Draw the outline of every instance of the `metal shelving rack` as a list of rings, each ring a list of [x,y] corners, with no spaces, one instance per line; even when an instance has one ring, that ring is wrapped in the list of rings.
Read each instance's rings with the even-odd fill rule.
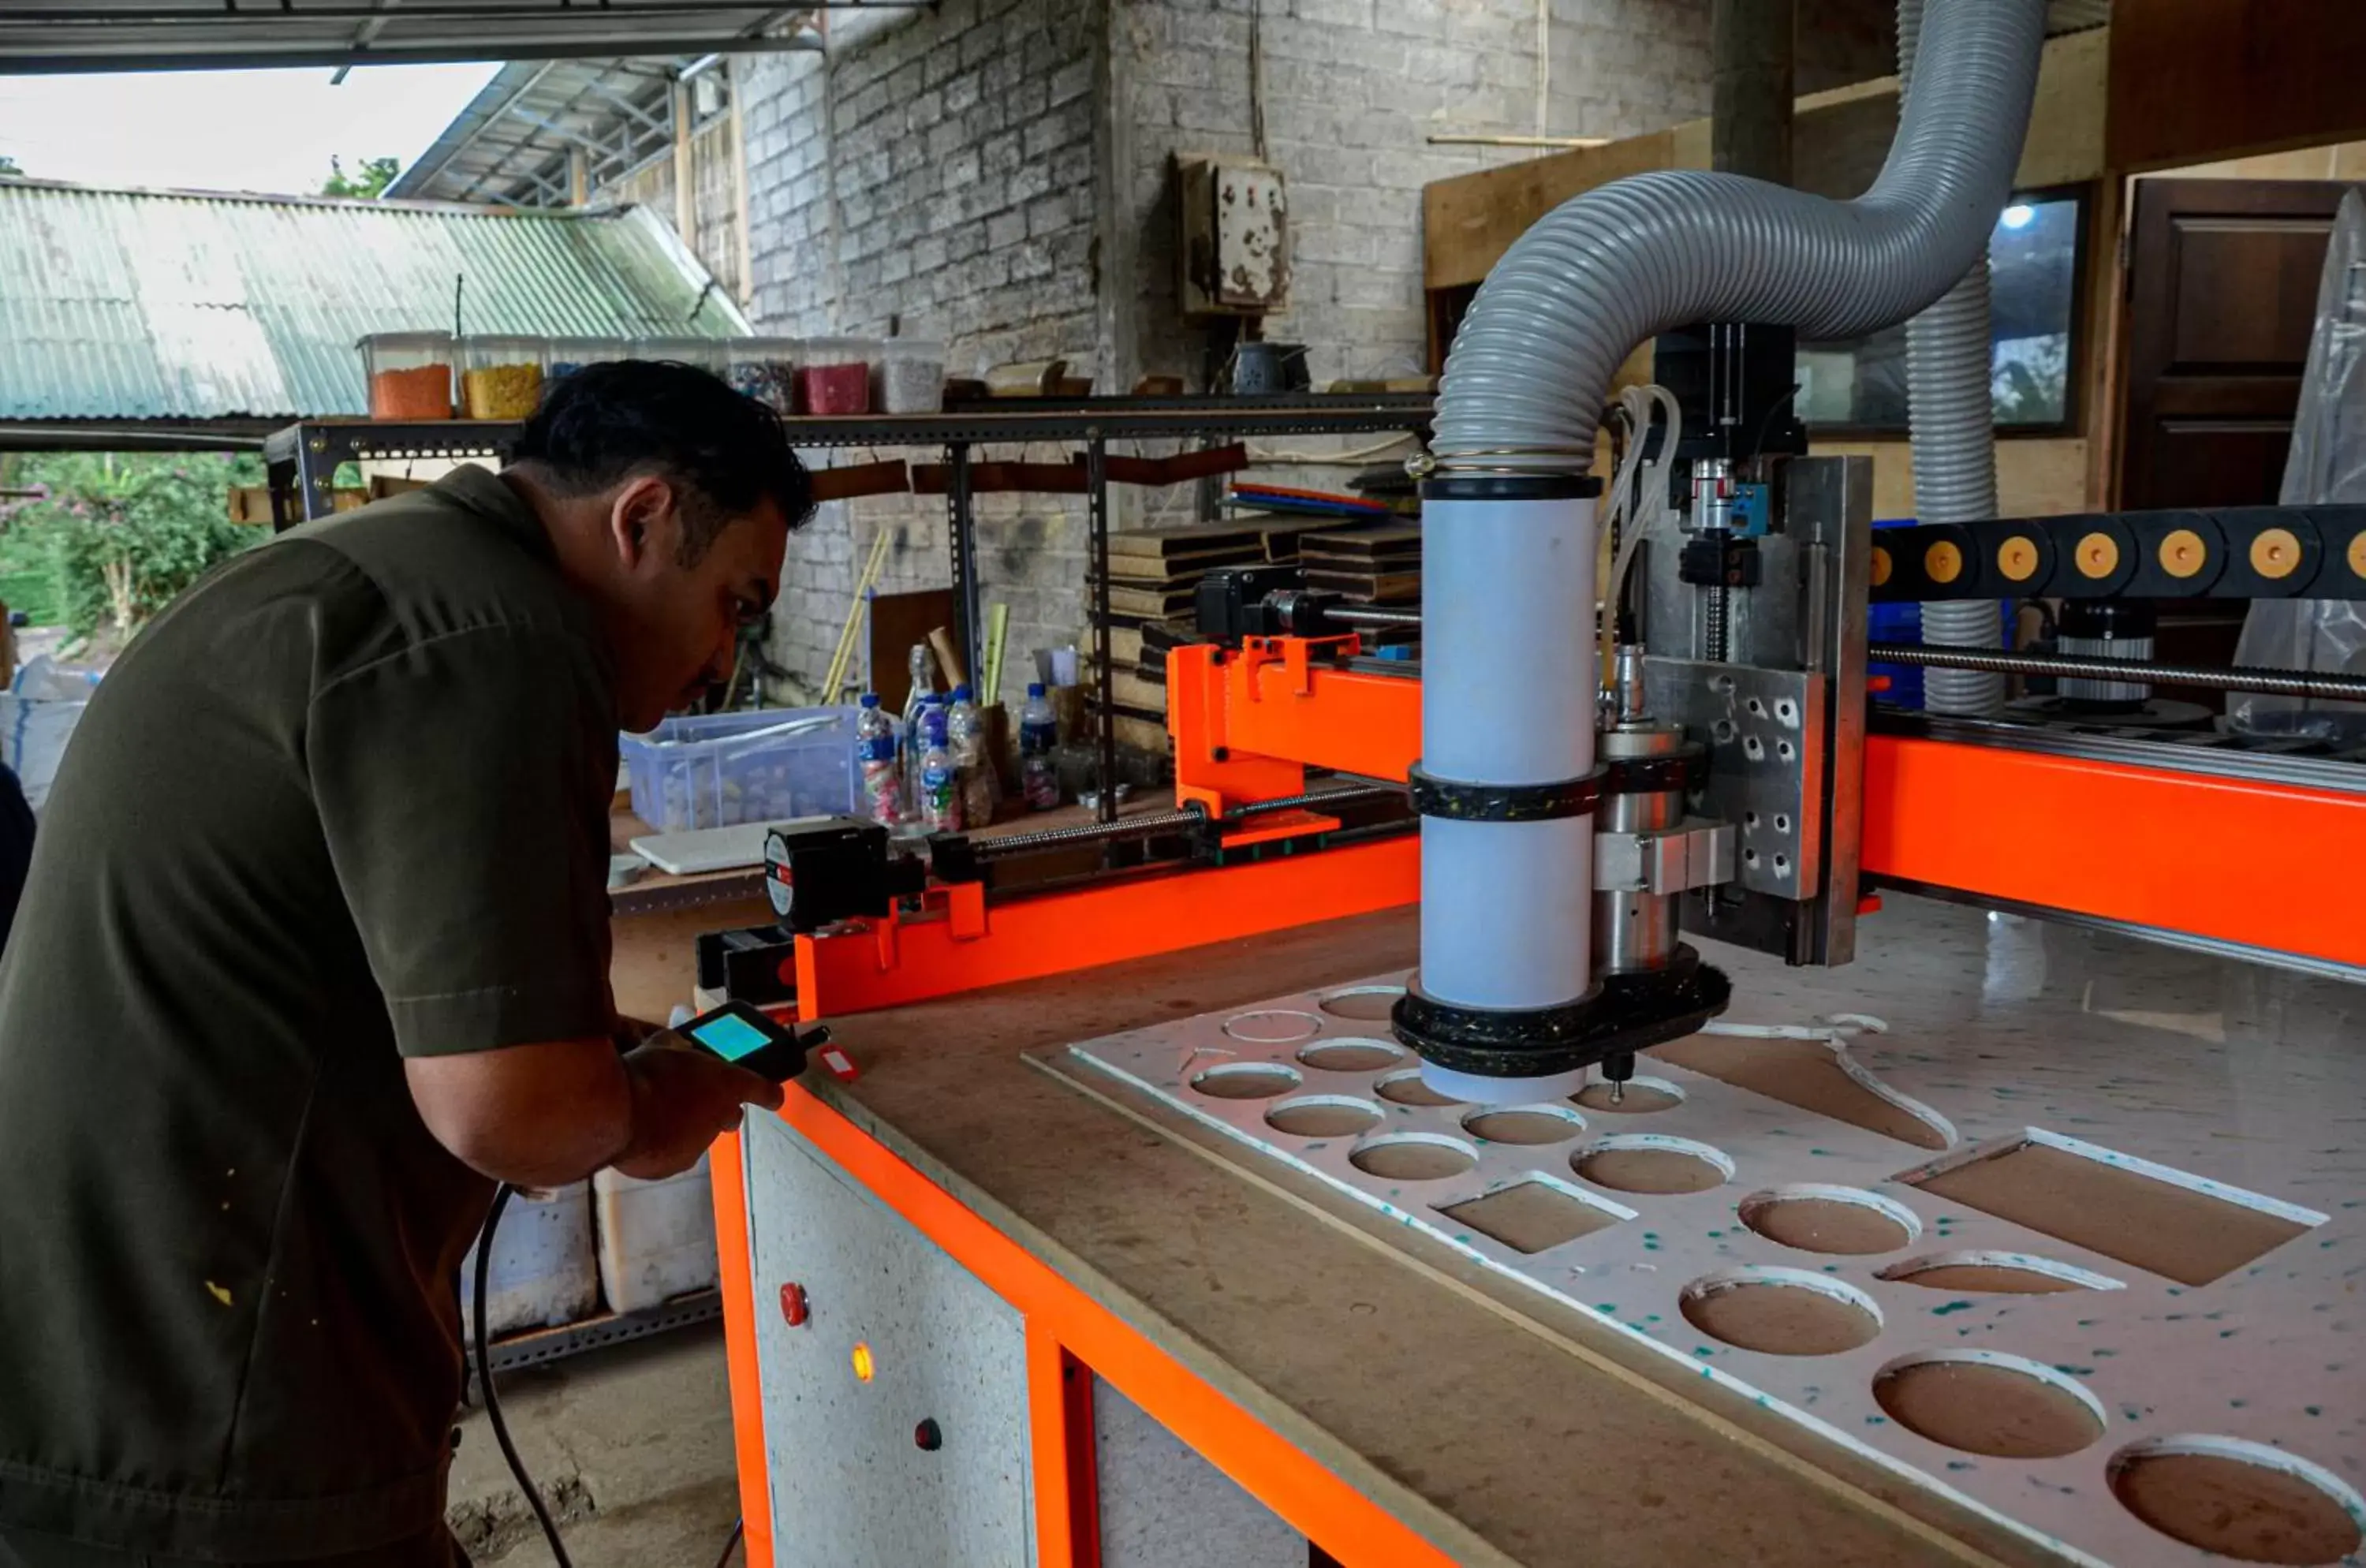
[[[1319,394],[1301,392],[1254,397],[1115,397],[963,403],[935,413],[792,417],[784,420],[793,446],[810,450],[866,446],[941,448],[950,472],[947,499],[949,563],[955,607],[954,639],[973,671],[982,669],[975,502],[969,481],[975,446],[1079,441],[1085,447],[1099,752],[1100,816],[1115,819],[1115,764],[1109,635],[1107,452],[1110,443],[1138,439],[1211,439],[1427,431],[1435,401],[1427,393]],[[332,508],[332,475],[344,461],[502,456],[519,432],[515,423],[460,421],[407,423],[332,420],[301,423],[267,437],[265,449],[276,527],[327,515]]]

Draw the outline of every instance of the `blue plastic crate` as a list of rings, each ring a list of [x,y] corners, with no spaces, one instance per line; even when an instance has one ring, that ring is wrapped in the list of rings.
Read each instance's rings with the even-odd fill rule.
[[[628,771],[634,812],[659,832],[669,832],[852,812],[857,800],[856,708],[839,707],[763,710],[669,718],[648,734],[622,736],[619,750]]]

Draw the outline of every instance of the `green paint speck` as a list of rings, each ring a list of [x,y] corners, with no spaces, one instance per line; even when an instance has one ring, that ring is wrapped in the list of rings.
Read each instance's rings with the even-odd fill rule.
[[[2313,1418],[2322,1416],[2322,1410],[2320,1406],[2312,1404],[2304,1406],[2304,1413]]]
[[[1618,1310],[1616,1303],[1603,1303],[1597,1304],[1596,1310],[1604,1314],[1614,1314]]]
[[[1972,1309],[1975,1303],[1967,1300],[1956,1300],[1932,1309],[1933,1315],[1944,1315],[1955,1313]]]

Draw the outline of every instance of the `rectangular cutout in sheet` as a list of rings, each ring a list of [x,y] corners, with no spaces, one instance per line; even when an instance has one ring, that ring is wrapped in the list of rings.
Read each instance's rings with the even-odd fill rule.
[[[2034,1128],[1897,1179],[1914,1187],[2188,1286],[2207,1285],[2324,1222],[2323,1214]]]
[[[1532,1255],[1610,1226],[1631,1215],[1631,1212],[1616,1211],[1580,1196],[1544,1177],[1535,1177],[1440,1210],[1442,1214],[1524,1254]]]

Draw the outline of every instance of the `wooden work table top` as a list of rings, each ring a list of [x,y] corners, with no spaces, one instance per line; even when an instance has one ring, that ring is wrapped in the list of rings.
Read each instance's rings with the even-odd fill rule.
[[[1608,1333],[1582,1325],[1541,1328],[1482,1292],[1423,1268],[1279,1190],[1085,1095],[1021,1055],[1148,1024],[1410,965],[1417,956],[1414,913],[1403,909],[830,1021],[863,1073],[851,1087],[813,1075],[813,1092],[1324,1463],[1354,1476],[1385,1506],[1462,1562],[1811,1564],[1815,1567],[2034,1559],[2011,1539],[1865,1467],[1844,1482],[1797,1458],[1806,1440],[1759,1411],[1703,1409],[1633,1362]],[[682,983],[690,931],[731,923],[730,906],[618,921],[619,1005],[629,969],[647,986]]]

